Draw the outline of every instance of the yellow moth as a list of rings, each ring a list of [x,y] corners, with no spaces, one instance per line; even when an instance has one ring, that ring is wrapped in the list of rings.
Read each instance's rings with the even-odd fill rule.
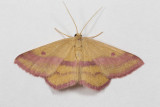
[[[55,89],[62,89],[78,84],[97,90],[101,90],[102,89],[110,83],[111,79],[115,78],[122,77],[130,73],[144,64],[142,60],[136,56],[132,54],[103,43],[93,39],[95,37],[99,36],[102,32],[96,35],[97,36],[87,37],[82,37],[82,32],[91,19],[96,15],[100,9],[93,15],[85,25],[81,31],[80,33],[79,33],[75,22],[68,9],[65,4],[64,4],[68,12],[71,17],[76,28],[76,33],[74,37],[65,34],[59,31],[59,30],[55,28],[55,30],[59,32],[61,34],[65,35],[70,38],[60,40],[40,47],[29,51],[24,53],[20,55],[15,59],[15,63],[19,65],[19,67],[32,74],[35,76],[39,76],[44,78],[47,83]]]

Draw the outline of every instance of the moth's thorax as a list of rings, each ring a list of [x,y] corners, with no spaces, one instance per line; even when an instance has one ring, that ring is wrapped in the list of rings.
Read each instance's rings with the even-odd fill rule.
[[[77,60],[80,61],[82,56],[82,36],[79,34],[75,34],[75,42],[74,46],[75,54]]]
[[[82,48],[82,35],[80,34],[75,34],[75,38],[74,36],[75,40],[75,48],[78,50]]]

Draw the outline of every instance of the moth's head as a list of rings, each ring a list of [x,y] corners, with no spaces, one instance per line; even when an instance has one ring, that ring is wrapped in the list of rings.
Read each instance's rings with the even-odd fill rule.
[[[79,40],[83,37],[82,36],[80,33],[78,33],[74,35],[75,38]]]

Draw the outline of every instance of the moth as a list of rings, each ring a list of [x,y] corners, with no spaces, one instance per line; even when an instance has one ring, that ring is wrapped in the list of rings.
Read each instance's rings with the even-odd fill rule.
[[[55,89],[62,89],[78,84],[91,88],[91,89],[100,90],[107,86],[113,78],[117,78],[125,76],[129,74],[144,64],[142,60],[138,57],[130,53],[124,51],[120,49],[114,47],[93,39],[101,34],[102,34],[102,32],[96,35],[97,36],[88,37],[84,37],[82,36],[82,32],[91,19],[98,13],[100,9],[96,12],[84,26],[80,33],[78,33],[77,25],[76,24],[68,9],[65,4],[64,4],[76,28],[76,32],[77,32],[74,36],[74,37],[67,35],[59,31],[59,30],[55,28],[56,31],[63,35],[66,35],[68,38],[57,41],[26,52],[18,56],[15,60],[15,64],[17,64],[23,69],[27,72],[32,74],[35,76],[41,77],[45,79],[45,80],[49,85]]]

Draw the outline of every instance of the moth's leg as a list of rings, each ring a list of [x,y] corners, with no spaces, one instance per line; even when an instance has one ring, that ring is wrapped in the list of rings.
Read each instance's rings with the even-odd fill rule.
[[[68,37],[73,37],[68,35],[67,35],[63,33],[56,28],[54,29],[59,33]]]
[[[94,38],[102,34],[104,32],[100,32],[100,33],[94,36],[88,37],[90,38]]]

